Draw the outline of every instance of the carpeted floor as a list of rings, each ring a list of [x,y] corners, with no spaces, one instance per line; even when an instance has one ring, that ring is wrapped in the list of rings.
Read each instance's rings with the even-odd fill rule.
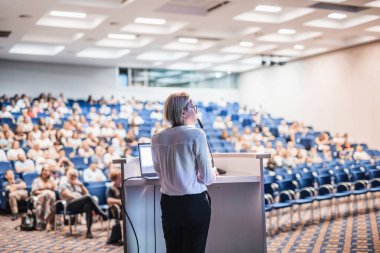
[[[57,230],[57,233],[53,232],[39,231],[31,231],[31,232],[15,230],[15,227],[21,223],[20,218],[15,221],[11,221],[10,216],[0,215],[0,252],[3,253],[17,252],[52,253],[65,252],[69,253],[88,252],[102,252],[119,253],[123,252],[123,246],[118,246],[106,245],[107,235],[106,229],[101,229],[100,223],[94,224],[92,231],[94,238],[92,239],[85,239],[86,226],[82,225],[78,226],[74,236],[67,236],[68,226],[61,230]],[[104,227],[108,224],[104,223]]]
[[[363,199],[357,201],[358,208],[353,206],[354,199],[351,197],[349,202],[350,206],[348,209],[346,200],[340,200],[339,209],[339,216],[335,205],[331,216],[330,203],[325,201],[322,205],[322,220],[319,219],[319,211],[318,204],[314,202],[314,223],[311,222],[311,216],[310,205],[306,205],[302,207],[301,218],[301,223],[298,217],[298,208],[294,207],[294,211],[293,219],[295,224],[290,231],[290,217],[288,212],[280,217],[280,225],[281,229],[276,229],[276,212],[273,212],[272,227],[272,235],[267,235],[268,252],[279,252],[283,253],[292,252],[315,253],[319,252],[328,253],[339,253],[380,252],[380,239],[379,235],[380,219],[380,198],[374,206],[370,199],[367,207]],[[267,219],[267,231],[269,224],[269,219]]]
[[[341,200],[339,217],[335,213],[331,216],[329,203],[325,202],[322,206],[322,219],[319,221],[319,209],[316,202],[314,205],[314,222],[311,224],[311,216],[310,207],[304,206],[301,213],[302,217],[301,222],[299,221],[297,207],[294,208],[293,218],[294,222],[293,229],[290,229],[290,219],[289,212],[285,212],[281,215],[280,222],[280,229],[276,229],[276,219],[275,212],[273,212],[271,231],[267,236],[268,252],[279,252],[283,253],[292,252],[315,253],[319,252],[328,253],[339,253],[380,252],[380,239],[379,235],[380,215],[380,197],[375,205],[370,200],[367,208],[363,200],[358,201],[358,206],[357,211],[352,205],[353,199],[350,200],[350,208],[347,210],[347,203]],[[0,252],[38,252],[45,253],[50,252],[54,253],[59,252],[123,252],[123,247],[111,246],[105,244],[107,234],[106,230],[101,228],[99,223],[95,224],[93,230],[94,239],[85,239],[85,225],[78,226],[78,232],[82,234],[70,237],[67,236],[67,226],[56,233],[52,232],[21,232],[14,229],[15,226],[19,225],[20,220],[14,221],[10,221],[10,216],[0,215]],[[267,229],[269,226],[269,217],[267,220]]]

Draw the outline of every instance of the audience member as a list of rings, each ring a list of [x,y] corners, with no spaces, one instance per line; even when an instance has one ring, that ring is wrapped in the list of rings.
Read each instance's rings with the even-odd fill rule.
[[[97,182],[106,181],[107,179],[103,172],[97,167],[97,163],[96,162],[92,162],[89,167],[90,168],[85,169],[83,173],[83,178],[84,182]]]
[[[17,219],[20,215],[18,211],[18,201],[25,200],[27,199],[28,195],[25,182],[18,178],[16,180],[12,170],[7,170],[5,175],[4,177],[6,180],[3,186],[9,193],[8,198],[10,207],[12,214],[12,220],[13,220]]]
[[[67,173],[67,180],[59,185],[59,190],[61,198],[68,202],[67,209],[68,211],[77,212],[75,213],[85,212],[86,214],[87,231],[86,236],[88,238],[93,238],[91,230],[93,219],[92,213],[94,212],[99,215],[105,220],[107,219],[107,214],[102,211],[95,201],[90,195],[86,187],[78,179],[78,171],[74,169],[70,169]]]
[[[30,159],[26,159],[26,158],[25,154],[20,153],[18,156],[18,160],[14,163],[15,170],[16,172],[21,174],[25,173],[29,173],[36,172],[36,170],[34,162]]]
[[[32,185],[32,189],[31,191],[32,195],[37,197],[37,199],[34,204],[35,204],[37,222],[36,227],[37,230],[43,230],[47,227],[48,231],[53,229],[54,221],[54,203],[56,199],[55,191],[57,188],[55,181],[51,179],[50,174],[49,166],[47,165],[42,168],[39,178],[34,179]]]
[[[366,151],[364,151],[363,147],[360,145],[358,145],[355,150],[354,155],[353,153],[353,158],[356,160],[370,160],[371,157],[370,157]]]

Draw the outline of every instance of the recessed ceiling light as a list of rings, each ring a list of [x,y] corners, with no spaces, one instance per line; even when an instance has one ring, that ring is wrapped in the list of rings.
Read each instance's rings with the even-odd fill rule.
[[[296,33],[296,30],[292,29],[281,29],[277,32],[280,34],[288,35],[292,35]]]
[[[380,1],[378,0],[374,1],[372,1],[365,4],[365,6],[374,7],[380,8]]]
[[[71,18],[79,18],[81,19],[86,18],[87,14],[86,13],[78,12],[74,12],[58,11],[54,10],[50,12],[51,17],[52,16],[62,17]]]
[[[54,45],[34,44],[15,44],[9,51],[9,53],[16,54],[38,55],[46,55],[46,56],[50,55],[55,55],[62,51],[65,47],[61,45]]]
[[[303,50],[305,47],[303,45],[297,44],[298,45],[294,45],[294,49],[299,50]]]
[[[178,37],[178,42],[183,43],[194,44],[198,43],[198,39],[194,38],[184,37],[180,37],[179,39]]]
[[[134,34],[108,34],[107,38],[108,37],[110,39],[114,39],[129,40],[133,40],[137,38],[138,37]]]
[[[139,17],[134,20],[135,23],[144,24],[158,25],[162,25],[166,23],[166,20],[164,19],[147,18],[144,17]]]
[[[343,19],[347,18],[347,15],[342,13],[332,13],[328,15],[328,18],[333,19]]]
[[[131,50],[123,49],[119,49],[99,48],[86,48],[76,54],[76,57],[86,58],[90,58],[109,59],[116,59],[121,57],[129,53],[130,51]]]
[[[255,44],[253,42],[247,41],[241,41],[239,44],[240,46],[245,47],[251,47]]]
[[[137,56],[137,59],[140,60],[152,61],[154,62],[161,61],[163,62],[168,61],[172,61],[177,60],[181,58],[185,57],[190,53],[184,52],[179,52],[155,50],[153,51],[151,51],[145,52]]]
[[[276,13],[274,12],[279,12],[283,9],[279,6],[267,5],[260,5],[256,6],[255,10],[258,11],[265,12],[269,12]]]

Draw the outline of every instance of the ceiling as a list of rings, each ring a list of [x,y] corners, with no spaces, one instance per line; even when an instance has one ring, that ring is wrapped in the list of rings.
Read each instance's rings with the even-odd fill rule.
[[[0,58],[6,59],[105,66],[156,68],[234,72],[240,72],[262,67],[263,61],[269,64],[280,63],[365,43],[380,39],[380,1],[354,0],[327,0],[323,1],[303,0],[267,0],[263,1],[243,0],[78,0],[0,0]]]

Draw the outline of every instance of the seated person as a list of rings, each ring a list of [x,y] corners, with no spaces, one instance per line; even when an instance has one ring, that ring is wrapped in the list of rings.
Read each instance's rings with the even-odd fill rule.
[[[54,221],[54,203],[56,199],[55,190],[57,189],[57,185],[50,176],[49,165],[45,165],[42,169],[39,177],[33,180],[32,187],[32,195],[37,197],[37,201],[35,203],[37,222],[37,230],[43,230],[48,223],[49,226],[48,231],[52,230]]]
[[[96,162],[92,162],[90,165],[90,167],[84,170],[83,176],[83,180],[86,182],[98,182],[105,181],[107,180],[105,175],[104,174],[98,167]]]
[[[353,153],[353,158],[356,160],[370,160],[371,157],[369,155],[366,151],[364,151],[363,147],[360,145],[358,145],[355,150],[354,155]]]
[[[6,154],[4,150],[0,147],[1,148],[0,151],[0,162],[8,162],[8,159]]]
[[[214,123],[213,124],[213,128],[216,129],[226,129],[226,126],[222,118],[223,117],[217,116]]]
[[[28,193],[26,189],[26,185],[25,182],[20,179],[15,179],[14,174],[12,170],[7,170],[5,175],[6,183],[5,181],[4,187],[8,192],[9,190],[9,204],[11,209],[12,215],[12,220],[16,219],[20,216],[18,212],[18,205],[17,201],[24,200],[28,197]]]
[[[31,173],[36,171],[36,170],[34,162],[30,159],[26,159],[26,158],[25,154],[21,153],[18,156],[18,161],[17,161],[14,163],[15,169],[17,173]]]
[[[112,169],[109,176],[112,183],[108,186],[106,194],[107,198],[107,203],[110,207],[110,212],[112,213],[112,217],[117,219],[121,219],[121,215],[120,211],[122,207],[121,197],[121,193],[120,190],[122,181],[121,176],[121,171],[118,169]]]
[[[92,224],[93,220],[92,213],[94,212],[99,215],[104,219],[102,220],[107,220],[107,214],[102,211],[95,201],[90,195],[86,187],[78,179],[78,171],[75,169],[70,169],[67,173],[67,179],[60,184],[59,189],[60,195],[62,199],[68,201],[67,210],[73,212],[79,213],[84,212],[86,213],[87,231],[86,238],[93,238],[91,231]]]
[[[8,149],[7,156],[9,161],[13,161],[18,159],[18,157],[16,157],[20,154],[25,154],[24,150],[21,148],[20,147],[20,143],[18,141],[14,141],[12,144],[12,147],[9,151]]]
[[[112,169],[109,176],[112,182],[107,189],[106,195],[107,197],[107,203],[109,206],[109,212],[110,218],[116,219],[115,225],[112,228],[111,233],[107,241],[107,244],[111,244],[122,245],[122,238],[120,221],[121,219],[121,213],[122,207],[121,194],[120,190],[122,182],[121,173],[120,169]]]

